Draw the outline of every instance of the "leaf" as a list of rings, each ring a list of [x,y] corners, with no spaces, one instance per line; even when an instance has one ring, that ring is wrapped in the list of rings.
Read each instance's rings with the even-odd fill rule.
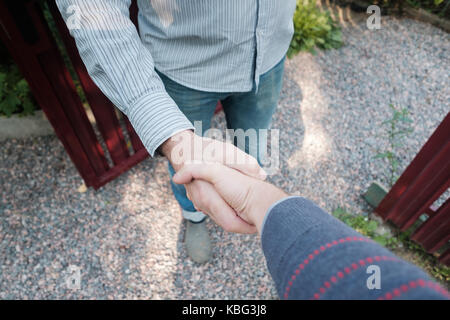
[[[379,153],[373,158],[377,159],[388,158],[392,157],[392,153],[388,151],[383,153]]]
[[[26,115],[34,114],[34,112],[36,108],[35,104],[29,99],[25,99],[23,103],[22,104],[23,110],[23,114]]]
[[[7,74],[3,72],[0,72],[0,88],[3,87],[3,86],[6,81]]]
[[[373,238],[374,241],[383,246],[386,246],[387,244],[387,239],[385,237],[381,236],[377,236]]]
[[[379,224],[375,221],[373,220],[369,222],[367,226],[367,230],[371,233],[372,233],[377,229],[378,225]]]
[[[29,91],[29,87],[28,84],[25,79],[21,79],[16,85],[16,91],[19,96],[23,96],[28,95]]]
[[[9,117],[14,113],[25,114],[31,114],[36,108],[34,102],[30,94],[30,90],[28,84],[19,71],[16,65],[12,64],[1,68],[0,75],[0,114],[3,114]]]
[[[9,92],[4,99],[0,104],[0,111],[4,113],[7,117],[9,117],[17,110],[20,105],[20,101],[14,93],[15,92]]]

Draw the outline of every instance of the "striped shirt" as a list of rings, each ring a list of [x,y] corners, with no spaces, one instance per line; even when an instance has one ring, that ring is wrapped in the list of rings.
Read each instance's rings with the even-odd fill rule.
[[[211,92],[246,92],[258,85],[259,76],[269,70],[286,54],[293,32],[292,18],[297,0],[138,0],[139,14],[139,34],[129,18],[130,0],[56,0],[59,9],[76,43],[82,59],[91,77],[106,96],[123,112],[128,116],[135,130],[152,156],[162,143],[176,133],[193,127],[164,89],[164,85],[154,68],[181,84],[194,89]]]

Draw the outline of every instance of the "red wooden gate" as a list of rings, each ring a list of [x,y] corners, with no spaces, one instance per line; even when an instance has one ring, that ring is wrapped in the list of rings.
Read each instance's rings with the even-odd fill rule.
[[[73,38],[69,34],[54,1],[47,1],[49,8],[74,69],[78,77],[85,96],[95,120],[95,124],[91,123],[60,52],[42,11],[42,1],[14,1],[0,0],[0,36],[28,82],[35,98],[45,113],[87,186],[98,188],[139,162],[146,158],[148,154],[125,116],[119,113],[93,82],[89,76],[75,46]]]
[[[391,221],[402,230],[406,230],[416,222],[422,214],[427,214],[429,218],[414,231],[411,238],[422,245],[428,252],[433,253],[446,246],[450,239],[450,198],[437,209],[432,207],[433,203],[450,187],[450,113],[449,113],[420,151],[390,191],[375,210],[383,219]],[[441,262],[450,265],[450,249],[447,249],[439,258]]]

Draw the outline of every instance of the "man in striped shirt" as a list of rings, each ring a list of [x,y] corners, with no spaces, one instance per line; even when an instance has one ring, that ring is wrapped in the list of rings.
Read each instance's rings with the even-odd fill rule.
[[[146,148],[152,156],[158,151],[168,157],[170,175],[182,168],[185,161],[198,157],[197,149],[175,161],[173,149],[180,144],[189,149],[193,141],[212,147],[208,140],[200,137],[210,126],[211,119],[218,100],[222,102],[228,127],[232,129],[267,129],[277,104],[282,82],[284,56],[288,48],[293,32],[292,18],[296,4],[296,0],[138,0],[139,14],[139,34],[129,17],[130,0],[55,0],[76,43],[81,56],[92,79],[120,110],[127,115]],[[200,197],[208,198],[210,208],[219,208],[224,212],[228,231],[255,232],[255,227],[240,219],[206,181],[194,181],[185,187],[172,183],[172,188],[187,221],[186,243],[188,254],[195,262],[206,262],[211,256],[211,246],[204,222],[206,215],[196,210],[186,193],[193,199]],[[249,175],[258,176],[260,167],[248,156],[245,164],[227,164]],[[194,121],[200,121],[202,127],[197,136],[192,133]],[[215,142],[212,146],[219,151],[224,149],[225,143]],[[226,147],[227,153],[238,153],[237,149]],[[246,144],[246,152],[252,147]],[[224,157],[218,161],[225,162]]]

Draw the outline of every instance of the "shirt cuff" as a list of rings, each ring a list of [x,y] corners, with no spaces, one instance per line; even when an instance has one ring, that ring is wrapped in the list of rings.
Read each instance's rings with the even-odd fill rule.
[[[172,136],[177,133],[185,130],[194,129],[192,124],[180,110],[171,97],[165,91],[156,91],[143,96],[134,103],[128,110],[128,117],[134,129],[149,153],[153,157],[158,147],[164,142]]]
[[[277,201],[271,205],[267,211],[266,215],[264,217],[261,228],[261,238],[263,233],[266,221],[272,210],[274,208],[279,204],[285,201],[286,200],[294,198],[303,198],[299,196],[289,196],[287,197],[286,197]]]

